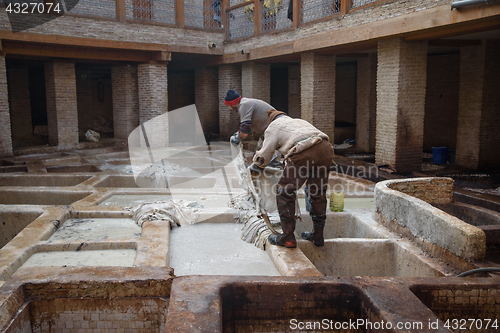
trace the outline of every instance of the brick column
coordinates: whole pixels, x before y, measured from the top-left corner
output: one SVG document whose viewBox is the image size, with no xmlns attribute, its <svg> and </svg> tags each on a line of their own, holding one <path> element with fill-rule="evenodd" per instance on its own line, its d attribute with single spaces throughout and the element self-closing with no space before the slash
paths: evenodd
<svg viewBox="0 0 500 333">
<path fill-rule="evenodd" d="M 496 150 L 500 143 L 500 137 L 498 130 L 500 123 L 500 97 L 497 90 L 500 85 L 500 65 L 498 61 L 500 54 L 500 41 L 484 40 L 480 46 L 470 46 L 461 48 L 460 71 L 459 106 L 457 137 L 456 165 L 474 169 L 500 168 L 500 159 Z"/>
<path fill-rule="evenodd" d="M 138 64 L 138 85 L 139 107 L 139 123 L 142 124 L 167 112 L 168 110 L 168 97 L 167 84 L 168 80 L 166 64 Z M 168 124 L 167 117 L 157 118 L 156 122 L 150 122 L 151 126 L 147 127 L 148 139 L 151 147 L 163 147 L 168 145 Z"/>
<path fill-rule="evenodd" d="M 356 112 L 356 149 L 361 152 L 375 152 L 376 115 L 376 108 L 377 94 L 376 90 L 377 70 L 377 58 L 376 54 L 370 54 L 369 57 L 358 59 L 357 64 Z"/>
<path fill-rule="evenodd" d="M 300 65 L 289 65 L 288 68 L 289 78 L 288 76 L 289 82 L 288 107 L 288 115 L 293 118 L 301 118 L 301 103 L 300 80 Z M 295 91 L 291 89 L 297 89 Z M 295 87 L 291 86 L 295 85 Z"/>
<path fill-rule="evenodd" d="M 112 67 L 111 75 L 112 85 L 114 137 L 120 139 L 127 139 L 129 135 L 139 124 L 139 109 L 138 86 L 137 66 L 133 65 L 116 65 Z"/>
<path fill-rule="evenodd" d="M 334 139 L 335 107 L 335 91 L 336 57 L 329 55 L 320 55 L 313 53 L 306 53 L 301 55 L 301 118 L 308 121 L 330 137 L 330 141 L 333 145 Z"/>
<path fill-rule="evenodd" d="M 10 114 L 9 107 L 8 94 L 7 77 L 5 61 L 5 57 L 2 53 L 0 56 L 0 157 L 12 156 L 13 154 L 11 131 Z"/>
<path fill-rule="evenodd" d="M 33 134 L 30 97 L 29 82 L 29 71 L 27 66 L 12 65 L 14 66 L 9 66 L 7 73 L 8 85 L 8 90 L 10 105 L 12 141 L 23 141 L 33 139 Z"/>
<path fill-rule="evenodd" d="M 424 113 L 426 82 L 427 48 L 427 42 L 406 42 L 401 38 L 379 41 L 378 52 L 376 136 L 376 163 L 390 165 L 402 174 L 414 170 L 420 170 L 422 159 Z"/>
<path fill-rule="evenodd" d="M 67 62 L 49 62 L 45 64 L 45 75 L 47 103 L 47 110 L 49 141 L 50 145 L 58 146 L 59 150 L 73 149 L 78 148 L 79 137 L 78 136 L 78 117 L 75 72 L 75 64 Z"/>
<path fill-rule="evenodd" d="M 225 95 L 229 89 L 235 89 L 241 96 L 242 86 L 241 66 L 232 64 L 230 65 L 219 65 L 219 82 L 218 86 L 219 94 L 219 120 L 220 136 L 221 140 L 229 139 L 232 134 L 238 130 L 240 121 L 239 113 L 234 112 L 230 112 L 228 108 L 224 103 L 224 99 Z"/>
<path fill-rule="evenodd" d="M 270 64 L 264 64 L 252 62 L 247 62 L 242 64 L 241 74 L 242 90 L 242 95 L 243 97 L 260 99 L 270 104 Z"/>
<path fill-rule="evenodd" d="M 204 67 L 195 70 L 195 103 L 200 121 L 205 137 L 209 138 L 219 133 L 219 105 L 218 82 L 218 71 L 217 67 Z"/>
</svg>

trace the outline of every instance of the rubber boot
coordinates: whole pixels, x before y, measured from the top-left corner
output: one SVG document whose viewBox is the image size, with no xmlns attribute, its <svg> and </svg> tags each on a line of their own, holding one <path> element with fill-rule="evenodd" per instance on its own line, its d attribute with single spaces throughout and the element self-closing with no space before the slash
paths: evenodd
<svg viewBox="0 0 500 333">
<path fill-rule="evenodd" d="M 324 236 L 323 234 L 325 221 L 313 221 L 313 231 L 311 232 L 302 232 L 301 234 L 301 238 L 305 240 L 311 241 L 315 246 L 320 247 L 324 246 Z"/>
<path fill-rule="evenodd" d="M 268 238 L 269 243 L 273 245 L 282 246 L 289 248 L 293 248 L 297 247 L 296 240 L 294 234 L 295 224 L 295 220 L 284 219 L 282 216 L 281 221 L 281 225 L 283 232 L 279 235 L 270 235 Z"/>
<path fill-rule="evenodd" d="M 294 236 L 288 237 L 284 234 L 283 233 L 279 235 L 270 235 L 268 238 L 269 243 L 273 245 L 282 246 L 288 248 L 296 248 L 297 246 L 296 240 Z"/>
</svg>

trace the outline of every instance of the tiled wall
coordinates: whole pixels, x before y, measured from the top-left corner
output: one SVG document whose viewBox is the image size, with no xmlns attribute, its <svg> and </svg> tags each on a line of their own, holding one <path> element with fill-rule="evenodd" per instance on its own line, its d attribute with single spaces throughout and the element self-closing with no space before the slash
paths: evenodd
<svg viewBox="0 0 500 333">
<path fill-rule="evenodd" d="M 55 299 L 36 301 L 30 303 L 31 320 L 33 333 L 54 332 L 81 333 L 119 333 L 132 332 L 137 333 L 164 332 L 164 325 L 168 301 L 160 298 L 131 298 L 109 299 L 62 299 Z"/>
<path fill-rule="evenodd" d="M 315 321 L 325 318 L 334 322 L 338 321 L 343 322 L 363 318 L 373 321 L 377 321 L 379 317 L 366 306 L 364 294 L 351 286 L 325 286 L 310 284 L 306 286 L 262 285 L 255 284 L 242 286 L 227 286 L 221 291 L 222 303 L 223 331 L 227 333 L 238 332 L 283 332 L 292 330 L 294 323 L 290 320 L 295 319 L 299 322 Z M 316 331 L 331 332 L 330 325 L 327 330 L 321 329 Z M 342 332 L 361 332 L 357 330 L 342 330 Z"/>
<path fill-rule="evenodd" d="M 447 321 L 453 332 L 479 332 L 483 333 L 490 332 L 498 332 L 498 325 L 500 325 L 500 289 L 496 288 L 487 288 L 471 287 L 467 289 L 450 286 L 449 288 L 444 287 L 441 289 L 423 289 L 414 292 L 425 305 L 429 307 L 446 325 Z M 486 329 L 487 319 L 491 319 L 488 330 Z M 494 327 L 495 318 L 497 321 L 497 328 Z M 453 322 L 455 318 L 459 322 Z M 482 330 L 478 328 L 482 324 Z M 453 329 L 456 323 L 456 329 Z"/>
<path fill-rule="evenodd" d="M 30 315 L 29 307 L 26 303 L 16 317 L 5 332 L 6 333 L 32 333 Z"/>
</svg>

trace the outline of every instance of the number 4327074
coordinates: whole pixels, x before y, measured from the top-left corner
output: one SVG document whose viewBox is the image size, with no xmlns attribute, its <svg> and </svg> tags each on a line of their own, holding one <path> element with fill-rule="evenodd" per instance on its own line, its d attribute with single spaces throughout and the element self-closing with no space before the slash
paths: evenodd
<svg viewBox="0 0 500 333">
<path fill-rule="evenodd" d="M 62 10 L 59 3 L 53 3 L 37 2 L 29 3 L 25 2 L 21 3 L 17 2 L 10 2 L 6 8 L 6 12 L 10 14 L 33 14 L 56 13 L 60 13 Z"/>
</svg>

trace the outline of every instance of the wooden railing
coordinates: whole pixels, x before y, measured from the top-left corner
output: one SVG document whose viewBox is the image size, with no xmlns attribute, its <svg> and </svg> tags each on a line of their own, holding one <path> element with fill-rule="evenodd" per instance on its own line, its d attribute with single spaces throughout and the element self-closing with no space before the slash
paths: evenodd
<svg viewBox="0 0 500 333">
<path fill-rule="evenodd" d="M 120 21 L 139 22 L 150 24 L 156 24 L 182 28 L 193 28 L 216 31 L 224 31 L 227 40 L 235 40 L 252 37 L 271 32 L 297 28 L 302 25 L 330 19 L 335 16 L 347 14 L 349 11 L 379 4 L 388 0 L 291 0 L 238 0 L 82 0 L 69 12 L 74 15 L 96 16 Z M 94 2 L 99 3 L 101 10 L 91 6 Z M 237 3 L 231 6 L 231 2 Z"/>
<path fill-rule="evenodd" d="M 352 3 L 359 0 L 294 0 L 291 2 L 288 0 L 241 0 L 242 2 L 232 6 L 225 6 L 224 24 L 227 40 L 234 40 L 247 37 L 258 36 L 263 33 L 288 29 L 296 28 L 304 24 L 326 20 L 338 15 L 344 15 L 348 13 Z M 253 31 L 250 35 L 248 32 L 248 25 L 243 22 L 245 19 L 253 22 Z M 360 0 L 366 2 L 379 0 Z M 230 0 L 225 0 L 224 3 L 228 3 Z M 243 11 L 246 15 L 241 15 Z"/>
</svg>

